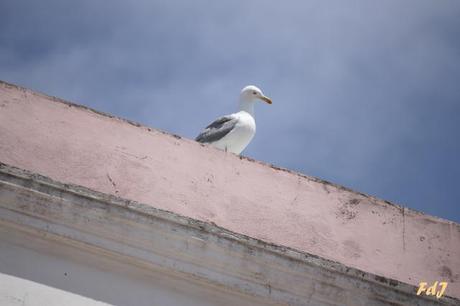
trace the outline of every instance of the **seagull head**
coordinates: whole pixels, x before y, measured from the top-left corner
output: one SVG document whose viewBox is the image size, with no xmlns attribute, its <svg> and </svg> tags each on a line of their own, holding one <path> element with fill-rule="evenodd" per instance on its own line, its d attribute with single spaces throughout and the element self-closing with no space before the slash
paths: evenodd
<svg viewBox="0 0 460 306">
<path fill-rule="evenodd" d="M 250 85 L 243 88 L 240 94 L 240 98 L 242 101 L 249 102 L 255 102 L 259 100 L 263 101 L 269 104 L 273 104 L 272 103 L 271 99 L 264 95 L 261 89 L 253 85 Z"/>
</svg>

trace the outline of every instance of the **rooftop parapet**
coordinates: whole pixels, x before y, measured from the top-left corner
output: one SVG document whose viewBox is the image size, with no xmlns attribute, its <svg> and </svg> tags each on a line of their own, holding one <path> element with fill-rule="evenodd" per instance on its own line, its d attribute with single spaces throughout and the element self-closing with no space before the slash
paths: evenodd
<svg viewBox="0 0 460 306">
<path fill-rule="evenodd" d="M 460 298 L 460 224 L 427 215 L 315 178 L 214 149 L 183 138 L 55 98 L 2 82 L 0 86 L 0 162 L 48 177 L 60 183 L 78 185 L 99 192 L 135 201 L 275 245 L 291 248 L 379 276 L 416 286 L 421 282 L 448 281 L 447 295 Z"/>
</svg>

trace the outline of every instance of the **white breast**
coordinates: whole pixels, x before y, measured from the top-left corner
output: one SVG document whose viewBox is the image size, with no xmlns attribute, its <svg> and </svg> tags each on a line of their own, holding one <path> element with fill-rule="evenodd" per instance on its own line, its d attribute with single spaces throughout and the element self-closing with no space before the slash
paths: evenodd
<svg viewBox="0 0 460 306">
<path fill-rule="evenodd" d="M 254 118 L 251 115 L 244 111 L 241 111 L 233 115 L 239 119 L 234 129 L 230 132 L 224 137 L 218 141 L 212 144 L 214 146 L 220 149 L 239 154 L 243 151 L 250 142 L 254 136 L 256 131 L 256 126 Z"/>
</svg>

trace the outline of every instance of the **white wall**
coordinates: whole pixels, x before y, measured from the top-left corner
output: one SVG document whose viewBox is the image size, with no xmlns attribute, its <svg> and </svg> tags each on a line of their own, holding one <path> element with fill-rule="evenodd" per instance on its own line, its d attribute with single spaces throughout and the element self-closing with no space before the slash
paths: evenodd
<svg viewBox="0 0 460 306">
<path fill-rule="evenodd" d="M 87 298 L 65 291 L 20 278 L 0 273 L 0 305 L 7 306 L 63 306 L 61 305 L 72 306 L 82 305 L 91 306 L 104 306 L 109 304 L 104 303 Z"/>
</svg>

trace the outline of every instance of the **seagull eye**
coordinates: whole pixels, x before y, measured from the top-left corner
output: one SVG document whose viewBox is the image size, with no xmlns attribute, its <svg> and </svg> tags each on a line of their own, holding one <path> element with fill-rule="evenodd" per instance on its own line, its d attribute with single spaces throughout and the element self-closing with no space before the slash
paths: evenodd
<svg viewBox="0 0 460 306">
<path fill-rule="evenodd" d="M 258 93 L 255 91 L 253 91 L 253 95 L 256 95 Z"/>
</svg>

